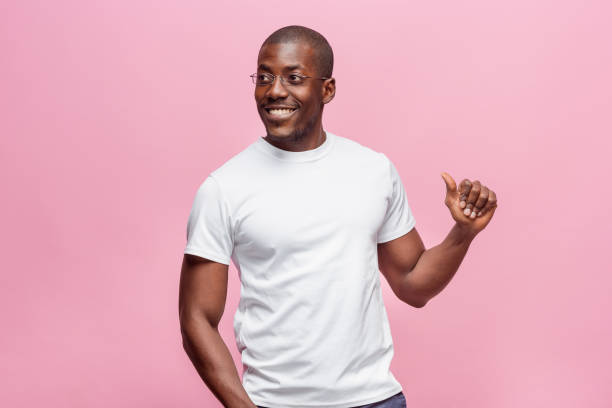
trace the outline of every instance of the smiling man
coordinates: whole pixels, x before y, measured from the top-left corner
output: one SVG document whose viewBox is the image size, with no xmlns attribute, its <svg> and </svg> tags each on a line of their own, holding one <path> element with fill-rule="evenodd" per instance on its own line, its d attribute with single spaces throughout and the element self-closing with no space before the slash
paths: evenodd
<svg viewBox="0 0 612 408">
<path fill-rule="evenodd" d="M 458 188 L 450 174 L 441 173 L 446 187 L 445 203 L 454 221 L 450 231 L 442 243 L 426 250 L 415 226 L 415 221 L 398 171 L 386 155 L 323 129 L 322 110 L 336 95 L 332 49 L 322 35 L 306 27 L 291 26 L 278 29 L 265 40 L 258 54 L 257 72 L 252 75 L 257 109 L 266 130 L 266 137 L 260 137 L 207 176 L 197 191 L 188 220 L 187 237 L 180 282 L 179 309 L 184 348 L 204 382 L 225 407 L 305 408 L 310 407 L 347 408 L 351 407 L 386 408 L 407 407 L 401 385 L 389 369 L 394 350 L 380 283 L 380 270 L 396 296 L 410 306 L 421 308 L 442 290 L 454 276 L 474 237 L 488 225 L 497 205 L 495 193 L 478 181 L 463 180 Z M 241 381 L 230 354 L 218 331 L 227 293 L 228 266 L 232 260 L 239 274 L 241 283 L 240 302 L 234 318 L 234 332 L 243 367 Z"/>
<path fill-rule="evenodd" d="M 323 105 L 331 101 L 335 94 L 335 79 L 331 78 L 333 67 L 333 54 L 331 48 L 325 39 L 317 33 L 295 27 L 291 27 L 274 32 L 264 43 L 260 50 L 258 58 L 258 72 L 252 75 L 255 85 L 255 98 L 259 114 L 267 130 L 266 140 L 273 145 L 284 150 L 295 151 L 309 150 L 322 144 L 325 139 L 322 123 Z"/>
</svg>

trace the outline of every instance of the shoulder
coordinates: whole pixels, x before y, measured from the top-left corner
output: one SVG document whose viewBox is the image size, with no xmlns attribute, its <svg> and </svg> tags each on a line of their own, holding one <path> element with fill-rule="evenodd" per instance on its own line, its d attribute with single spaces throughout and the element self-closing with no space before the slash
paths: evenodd
<svg viewBox="0 0 612 408">
<path fill-rule="evenodd" d="M 244 178 L 245 170 L 253 160 L 249 158 L 252 156 L 252 143 L 248 146 L 232 156 L 220 165 L 215 167 L 203 176 L 196 188 L 196 200 L 202 200 L 205 198 L 209 200 L 212 198 L 218 199 L 227 198 L 228 188 L 235 184 L 235 180 L 241 180 L 240 174 Z"/>
<path fill-rule="evenodd" d="M 239 152 L 232 156 L 221 165 L 212 171 L 217 177 L 223 177 L 230 174 L 234 172 L 238 172 L 252 164 L 253 159 L 254 148 L 254 144 L 252 143 Z"/>
<path fill-rule="evenodd" d="M 345 137 L 335 135 L 337 147 L 340 152 L 346 154 L 346 156 L 351 157 L 365 165 L 373 165 L 385 168 L 389 166 L 389 160 L 385 154 L 362 144 L 352 139 Z"/>
<path fill-rule="evenodd" d="M 252 143 L 245 148 L 232 156 L 222 164 L 211 171 L 208 178 L 213 178 L 219 187 L 231 185 L 236 181 L 243 180 L 248 173 L 249 168 L 254 167 L 255 154 L 254 149 L 254 143 Z"/>
<path fill-rule="evenodd" d="M 385 184 L 389 183 L 392 171 L 392 163 L 385 154 L 354 140 L 344 137 L 336 136 L 337 150 L 345 159 L 349 161 L 348 165 L 364 177 L 376 179 Z"/>
</svg>

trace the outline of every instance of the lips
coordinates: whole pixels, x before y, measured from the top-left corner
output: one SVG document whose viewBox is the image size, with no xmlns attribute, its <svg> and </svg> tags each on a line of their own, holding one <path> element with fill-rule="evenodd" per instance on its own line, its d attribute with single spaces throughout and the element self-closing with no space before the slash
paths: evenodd
<svg viewBox="0 0 612 408">
<path fill-rule="evenodd" d="M 267 117 L 273 120 L 282 120 L 288 118 L 292 116 L 294 112 L 299 109 L 295 107 L 285 106 L 269 106 L 264 108 Z"/>
</svg>

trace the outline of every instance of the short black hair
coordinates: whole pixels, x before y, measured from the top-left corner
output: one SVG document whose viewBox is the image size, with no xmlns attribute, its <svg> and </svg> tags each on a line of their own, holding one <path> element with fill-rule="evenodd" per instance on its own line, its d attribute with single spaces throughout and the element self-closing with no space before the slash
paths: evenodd
<svg viewBox="0 0 612 408">
<path fill-rule="evenodd" d="M 270 34 L 263 43 L 261 49 L 266 45 L 298 41 L 306 41 L 312 48 L 316 50 L 316 57 L 315 57 L 318 73 L 321 76 L 331 78 L 333 70 L 333 52 L 329 43 L 324 36 L 316 31 L 306 27 L 297 25 L 291 25 L 279 29 Z"/>
</svg>

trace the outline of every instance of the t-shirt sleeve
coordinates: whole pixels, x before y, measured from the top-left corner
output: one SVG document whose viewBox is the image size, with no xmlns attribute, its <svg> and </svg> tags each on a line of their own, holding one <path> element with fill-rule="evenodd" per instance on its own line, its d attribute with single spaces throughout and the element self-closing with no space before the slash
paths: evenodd
<svg viewBox="0 0 612 408">
<path fill-rule="evenodd" d="M 392 162 L 383 154 L 388 164 L 389 169 L 388 176 L 390 178 L 389 193 L 389 199 L 385 216 L 381 227 L 379 228 L 377 242 L 380 243 L 390 241 L 407 233 L 415 226 L 415 220 L 408 202 L 404 187 L 396 168 Z"/>
<path fill-rule="evenodd" d="M 196 194 L 187 222 L 187 240 L 184 253 L 194 255 L 224 264 L 229 265 L 233 249 L 233 235 L 231 226 L 230 211 L 228 205 L 217 181 L 213 176 L 209 175 L 199 188 Z"/>
</svg>

